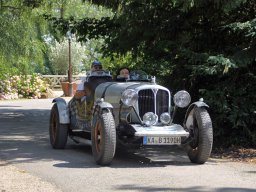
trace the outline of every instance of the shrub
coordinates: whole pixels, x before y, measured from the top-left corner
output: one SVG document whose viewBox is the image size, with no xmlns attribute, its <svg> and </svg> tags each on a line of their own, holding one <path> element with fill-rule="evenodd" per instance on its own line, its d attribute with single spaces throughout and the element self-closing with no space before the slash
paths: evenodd
<svg viewBox="0 0 256 192">
<path fill-rule="evenodd" d="M 211 107 L 212 117 L 214 125 L 215 145 L 224 145 L 228 146 L 233 145 L 240 145 L 246 147 L 256 147 L 256 133 L 255 129 L 256 123 L 256 94 L 255 96 L 256 88 L 256 77 L 251 73 L 241 73 L 237 70 L 235 70 L 236 75 L 232 74 L 233 75 L 227 77 L 211 88 L 211 90 L 204 90 L 203 95 L 206 100 Z"/>
<path fill-rule="evenodd" d="M 46 93 L 49 86 L 45 81 L 43 81 L 41 77 L 37 74 L 34 74 L 30 76 L 14 76 L 8 79 L 2 80 L 0 83 L 0 91 L 1 99 L 8 99 L 27 98 L 41 98 L 41 93 Z"/>
</svg>

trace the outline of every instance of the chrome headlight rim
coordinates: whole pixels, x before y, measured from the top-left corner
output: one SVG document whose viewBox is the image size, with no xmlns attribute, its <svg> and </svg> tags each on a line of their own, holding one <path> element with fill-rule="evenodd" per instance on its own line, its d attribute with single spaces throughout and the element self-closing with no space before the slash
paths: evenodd
<svg viewBox="0 0 256 192">
<path fill-rule="evenodd" d="M 174 101 L 175 105 L 181 108 L 185 108 L 186 107 L 190 104 L 191 100 L 191 96 L 190 95 L 187 91 L 183 90 L 179 91 L 174 95 Z"/>
<path fill-rule="evenodd" d="M 160 122 L 165 125 L 168 125 L 171 121 L 171 115 L 167 112 L 165 112 L 161 114 L 160 117 Z"/>
<path fill-rule="evenodd" d="M 143 123 L 147 126 L 155 125 L 158 121 L 158 117 L 155 113 L 151 112 L 148 112 L 144 114 L 143 117 Z"/>
<path fill-rule="evenodd" d="M 124 105 L 129 106 L 134 106 L 138 100 L 138 94 L 135 90 L 131 89 L 127 89 L 122 93 L 121 98 L 121 100 Z"/>
</svg>

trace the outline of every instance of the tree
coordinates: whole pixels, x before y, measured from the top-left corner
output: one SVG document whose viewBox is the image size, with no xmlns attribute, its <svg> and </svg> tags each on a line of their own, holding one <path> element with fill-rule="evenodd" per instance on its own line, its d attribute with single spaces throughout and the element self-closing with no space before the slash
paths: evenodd
<svg viewBox="0 0 256 192">
<path fill-rule="evenodd" d="M 49 13 L 58 18 L 67 18 L 72 17 L 78 19 L 85 16 L 99 18 L 103 15 L 111 15 L 110 11 L 94 5 L 90 3 L 82 3 L 81 0 L 54 0 L 50 1 L 46 0 L 0 0 L 0 26 L 1 24 L 0 33 L 1 33 L 0 40 L 0 66 L 3 66 L 7 70 L 15 71 L 16 73 L 31 74 L 34 72 L 44 73 L 53 73 L 51 65 L 49 62 L 48 50 L 48 46 L 45 41 L 45 36 L 54 36 L 60 43 L 67 34 L 62 35 L 59 33 L 54 33 L 55 29 L 50 27 L 47 20 L 45 20 L 45 15 Z"/>
<path fill-rule="evenodd" d="M 56 40 L 51 46 L 50 44 L 50 48 L 49 59 L 52 64 L 54 74 L 62 75 L 66 75 L 68 70 L 69 62 L 69 44 L 68 39 L 63 39 L 65 40 L 59 43 Z M 85 46 L 81 45 L 81 43 L 75 41 L 75 38 L 72 38 L 71 43 L 71 61 L 73 73 L 76 74 L 80 72 L 83 66 L 82 62 L 85 56 L 84 57 L 85 50 Z"/>
<path fill-rule="evenodd" d="M 115 12 L 114 17 L 104 17 L 100 19 L 85 18 L 81 20 L 54 20 L 61 30 L 65 31 L 65 23 L 71 22 L 73 31 L 77 34 L 78 39 L 85 41 L 89 38 L 106 37 L 104 49 L 106 55 L 131 53 L 138 67 L 143 69 L 154 75 L 160 76 L 166 85 L 172 87 L 174 91 L 180 87 L 190 90 L 194 100 L 204 95 L 206 102 L 210 103 L 215 125 L 215 139 L 222 139 L 221 142 L 227 144 L 236 143 L 246 145 L 256 145 L 256 132 L 252 130 L 256 125 L 255 110 L 256 106 L 255 85 L 256 72 L 255 68 L 256 36 L 256 5 L 254 0 L 221 1 L 217 0 L 210 1 L 194 0 L 140 0 L 117 1 L 109 0 L 91 0 L 95 4 L 108 7 Z"/>
<path fill-rule="evenodd" d="M 45 49 L 45 44 L 39 35 L 39 31 L 43 32 L 46 25 L 46 21 L 38 13 L 38 9 L 31 9 L 31 7 L 27 6 L 26 1 L 14 1 L 16 0 L 7 1 L 1 0 L 0 5 L 0 24 L 1 26 L 0 31 L 1 35 L 0 40 L 0 56 L 2 59 L 0 60 L 1 64 L 11 69 L 14 68 L 18 70 L 19 72 L 27 74 L 36 71 L 40 72 L 44 71 L 43 62 L 43 53 Z"/>
</svg>

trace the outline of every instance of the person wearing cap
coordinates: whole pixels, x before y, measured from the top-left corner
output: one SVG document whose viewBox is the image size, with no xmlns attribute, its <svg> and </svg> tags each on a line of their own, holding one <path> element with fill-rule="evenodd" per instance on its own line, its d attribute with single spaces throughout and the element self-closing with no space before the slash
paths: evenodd
<svg viewBox="0 0 256 192">
<path fill-rule="evenodd" d="M 80 83 L 78 84 L 77 89 L 75 94 L 75 98 L 78 99 L 82 98 L 82 97 L 87 95 L 86 92 L 86 90 L 84 86 L 84 82 L 86 81 L 86 78 L 82 78 Z M 96 60 L 92 62 L 91 67 L 91 71 L 89 72 L 92 72 L 102 70 L 102 63 L 100 61 Z"/>
<path fill-rule="evenodd" d="M 73 98 L 70 100 L 69 105 L 71 113 L 74 111 L 75 116 L 70 115 L 72 116 L 70 120 L 73 125 L 75 125 L 76 129 L 88 129 L 89 126 L 90 128 L 90 122 L 92 114 L 93 101 L 91 98 L 90 87 L 88 87 L 84 85 L 87 79 L 83 78 L 79 84 L 78 84 L 76 92 Z M 96 60 L 91 65 L 91 72 L 102 70 L 102 63 Z"/>
<path fill-rule="evenodd" d="M 91 67 L 91 71 L 95 71 L 102 70 L 102 65 L 100 61 L 95 60 L 92 64 Z"/>
</svg>

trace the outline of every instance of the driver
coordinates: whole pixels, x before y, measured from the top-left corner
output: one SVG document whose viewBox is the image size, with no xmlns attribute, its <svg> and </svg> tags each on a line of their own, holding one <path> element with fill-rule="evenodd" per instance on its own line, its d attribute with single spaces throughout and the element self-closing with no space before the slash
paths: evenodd
<svg viewBox="0 0 256 192">
<path fill-rule="evenodd" d="M 130 71 L 129 68 L 125 67 L 123 67 L 119 69 L 118 68 L 116 80 L 119 81 L 127 81 L 125 80 L 129 79 L 129 75 Z"/>
</svg>

